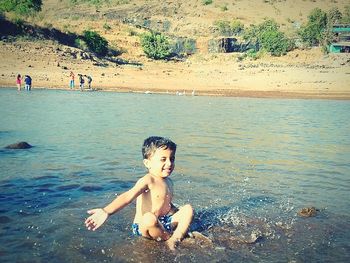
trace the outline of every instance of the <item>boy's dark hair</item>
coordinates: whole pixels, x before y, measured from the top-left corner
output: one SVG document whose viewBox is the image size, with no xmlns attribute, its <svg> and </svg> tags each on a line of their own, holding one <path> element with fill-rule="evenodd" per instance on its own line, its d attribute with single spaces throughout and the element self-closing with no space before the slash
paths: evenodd
<svg viewBox="0 0 350 263">
<path fill-rule="evenodd" d="M 144 142 L 142 148 L 142 154 L 144 159 L 148 159 L 158 148 L 169 149 L 173 151 L 175 154 L 177 145 L 174 142 L 167 138 L 156 136 L 151 136 L 144 140 Z"/>
</svg>

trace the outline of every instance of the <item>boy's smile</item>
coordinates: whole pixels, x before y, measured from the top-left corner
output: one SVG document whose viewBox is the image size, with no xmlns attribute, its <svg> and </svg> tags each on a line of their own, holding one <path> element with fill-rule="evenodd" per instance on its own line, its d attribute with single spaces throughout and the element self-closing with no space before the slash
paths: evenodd
<svg viewBox="0 0 350 263">
<path fill-rule="evenodd" d="M 167 177 L 173 172 L 175 165 L 175 152 L 169 149 L 159 148 L 154 152 L 154 154 L 147 159 L 144 159 L 144 163 L 145 165 L 148 169 L 150 173 L 158 177 L 166 178 Z"/>
</svg>

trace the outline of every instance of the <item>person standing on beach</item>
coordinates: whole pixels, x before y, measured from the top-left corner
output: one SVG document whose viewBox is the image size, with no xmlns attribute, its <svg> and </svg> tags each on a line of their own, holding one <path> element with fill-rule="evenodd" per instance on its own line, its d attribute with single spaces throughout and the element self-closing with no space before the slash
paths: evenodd
<svg viewBox="0 0 350 263">
<path fill-rule="evenodd" d="M 133 187 L 127 191 L 117 196 L 113 201 L 103 208 L 98 208 L 87 211 L 90 216 L 85 220 L 85 224 L 88 229 L 94 231 L 100 227 L 108 218 L 111 215 L 118 212 L 136 199 L 136 211 L 132 226 L 132 231 L 135 236 L 142 236 L 146 238 L 158 241 L 166 241 L 169 249 L 174 250 L 181 241 L 186 235 L 192 220 L 194 212 L 192 206 L 188 204 L 178 208 L 172 203 L 173 197 L 173 183 L 170 176 L 174 169 L 175 165 L 175 160 L 176 144 L 167 138 L 152 136 L 144 140 L 142 148 L 143 162 L 148 171 L 146 175 L 139 179 Z"/>
<path fill-rule="evenodd" d="M 85 82 L 84 78 L 82 74 L 78 74 L 79 78 L 80 88 L 81 92 L 84 88 L 84 82 Z"/>
<path fill-rule="evenodd" d="M 32 90 L 31 89 L 32 84 L 32 80 L 30 76 L 29 75 L 25 75 L 25 81 L 24 79 L 25 85 L 25 89 L 28 91 Z"/>
<path fill-rule="evenodd" d="M 21 89 L 22 78 L 20 74 L 18 74 L 16 80 L 17 88 L 19 92 Z"/>
<path fill-rule="evenodd" d="M 88 75 L 85 75 L 85 76 L 87 79 L 88 84 L 88 88 L 91 89 L 92 77 Z"/>
<path fill-rule="evenodd" d="M 73 89 L 74 87 L 74 80 L 75 76 L 72 70 L 70 73 L 70 88 Z"/>
</svg>

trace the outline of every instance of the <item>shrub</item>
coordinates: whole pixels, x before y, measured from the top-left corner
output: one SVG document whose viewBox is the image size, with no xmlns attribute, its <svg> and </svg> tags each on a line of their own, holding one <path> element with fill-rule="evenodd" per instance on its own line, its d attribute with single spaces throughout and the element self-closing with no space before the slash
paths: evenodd
<svg viewBox="0 0 350 263">
<path fill-rule="evenodd" d="M 218 30 L 220 34 L 221 35 L 226 36 L 230 36 L 241 33 L 244 29 L 244 25 L 240 22 L 241 21 L 235 20 L 230 23 L 229 21 L 225 20 L 216 20 L 218 21 L 214 21 L 214 25 Z"/>
<path fill-rule="evenodd" d="M 106 23 L 105 22 L 103 26 L 104 30 L 108 31 L 112 29 L 110 25 Z"/>
<path fill-rule="evenodd" d="M 213 3 L 213 0 L 202 0 L 202 4 L 205 5 L 209 5 Z"/>
<path fill-rule="evenodd" d="M 229 36 L 233 35 L 232 34 L 231 26 L 230 25 L 229 21 L 221 20 L 219 20 L 214 22 L 214 26 L 217 27 L 218 31 L 219 31 L 220 35 Z"/>
<path fill-rule="evenodd" d="M 231 25 L 231 30 L 233 34 L 237 34 L 241 33 L 244 29 L 244 25 L 239 21 L 238 20 L 234 20 L 233 22 L 232 20 L 230 27 Z"/>
<path fill-rule="evenodd" d="M 79 48 L 83 50 L 88 49 L 87 45 L 86 45 L 85 41 L 80 38 L 76 38 L 74 41 L 74 43 L 75 47 Z"/>
<path fill-rule="evenodd" d="M 87 30 L 83 32 L 83 39 L 87 46 L 88 46 L 89 50 L 99 55 L 101 55 L 103 56 L 107 54 L 108 50 L 108 42 L 104 37 L 100 36 L 97 32 L 88 30 Z"/>
<path fill-rule="evenodd" d="M 228 9 L 227 3 L 224 3 L 224 4 L 220 6 L 220 10 L 224 12 L 229 10 Z"/>
<path fill-rule="evenodd" d="M 147 57 L 155 59 L 164 59 L 170 56 L 170 45 L 168 39 L 163 35 L 159 33 L 155 33 L 153 32 L 151 33 L 147 33 L 143 34 L 140 36 L 141 40 L 141 45 L 143 49 L 143 50 Z"/>
<path fill-rule="evenodd" d="M 43 0 L 23 0 L 19 1 L 15 0 L 2 0 L 1 2 L 0 9 L 1 11 L 12 12 L 16 13 L 20 15 L 32 15 L 33 13 L 41 11 L 42 1 Z"/>
</svg>

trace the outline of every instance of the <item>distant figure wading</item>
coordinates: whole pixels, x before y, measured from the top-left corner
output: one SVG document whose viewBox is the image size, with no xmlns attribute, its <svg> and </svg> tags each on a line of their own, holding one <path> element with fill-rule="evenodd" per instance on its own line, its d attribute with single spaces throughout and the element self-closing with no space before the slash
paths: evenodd
<svg viewBox="0 0 350 263">
<path fill-rule="evenodd" d="M 29 75 L 25 75 L 25 81 L 24 79 L 25 85 L 25 89 L 28 91 L 30 91 L 32 86 L 32 79 Z"/>
<path fill-rule="evenodd" d="M 21 89 L 22 78 L 20 74 L 18 74 L 16 79 L 16 83 L 18 91 L 22 90 Z"/>
</svg>

